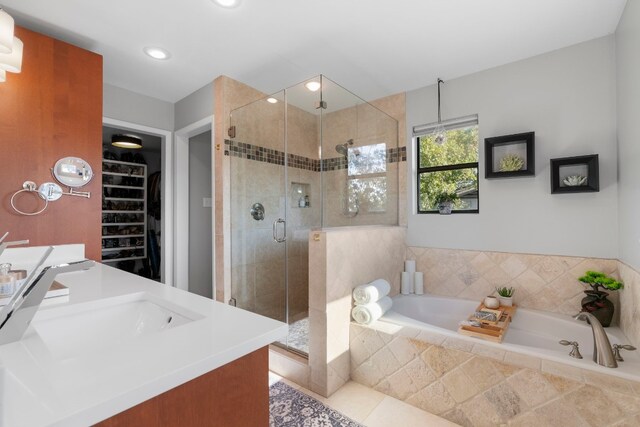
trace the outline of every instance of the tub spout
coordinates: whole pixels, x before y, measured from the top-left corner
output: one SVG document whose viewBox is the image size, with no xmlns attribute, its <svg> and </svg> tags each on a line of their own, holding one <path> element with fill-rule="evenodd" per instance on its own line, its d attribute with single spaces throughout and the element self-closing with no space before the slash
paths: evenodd
<svg viewBox="0 0 640 427">
<path fill-rule="evenodd" d="M 590 313 L 586 312 L 581 312 L 574 316 L 574 319 L 586 321 L 590 325 L 592 329 L 594 345 L 593 354 L 593 361 L 597 364 L 611 368 L 617 368 L 617 364 L 606 332 L 597 318 Z"/>
</svg>

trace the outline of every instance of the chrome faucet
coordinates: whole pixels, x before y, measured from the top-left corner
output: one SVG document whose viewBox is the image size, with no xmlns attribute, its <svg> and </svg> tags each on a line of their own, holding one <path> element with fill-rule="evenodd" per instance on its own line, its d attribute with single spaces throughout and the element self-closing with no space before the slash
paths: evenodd
<svg viewBox="0 0 640 427">
<path fill-rule="evenodd" d="M 50 246 L 22 285 L 15 293 L 7 305 L 0 310 L 0 345 L 20 340 L 24 334 L 51 285 L 58 274 L 90 269 L 96 264 L 91 260 L 86 260 L 42 268 L 41 267 L 54 249 Z"/>
<path fill-rule="evenodd" d="M 610 343 L 607 334 L 599 321 L 593 314 L 586 312 L 581 312 L 574 316 L 574 319 L 586 321 L 591 327 L 594 341 L 593 360 L 597 364 L 611 368 L 617 368 L 617 363 Z"/>
<path fill-rule="evenodd" d="M 28 244 L 30 240 L 25 240 L 9 242 L 4 242 L 4 240 L 9 234 L 9 232 L 6 232 L 5 234 L 0 237 L 0 255 L 2 254 L 7 247 Z"/>
</svg>

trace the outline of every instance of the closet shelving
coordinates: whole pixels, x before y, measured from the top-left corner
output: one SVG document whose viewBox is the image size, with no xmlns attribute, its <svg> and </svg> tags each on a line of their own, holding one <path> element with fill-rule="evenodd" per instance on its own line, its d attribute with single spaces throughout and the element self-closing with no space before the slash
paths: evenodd
<svg viewBox="0 0 640 427">
<path fill-rule="evenodd" d="M 106 263 L 142 259 L 147 258 L 147 166 L 143 164 L 103 159 L 102 164 L 103 171 L 102 220 L 102 262 Z"/>
</svg>

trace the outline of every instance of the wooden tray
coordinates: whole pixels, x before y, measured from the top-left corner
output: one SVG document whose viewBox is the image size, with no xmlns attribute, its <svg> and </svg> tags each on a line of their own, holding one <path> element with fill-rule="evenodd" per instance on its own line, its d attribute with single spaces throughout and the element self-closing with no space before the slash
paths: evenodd
<svg viewBox="0 0 640 427">
<path fill-rule="evenodd" d="M 515 313 L 517 308 L 516 306 L 506 307 L 508 306 L 500 306 L 498 310 L 503 312 L 497 322 L 481 321 L 482 325 L 479 327 L 465 325 L 461 325 L 458 330 L 459 333 L 463 335 L 471 336 L 490 341 L 501 343 Z M 481 303 L 475 311 L 480 311 L 484 309 L 489 310 Z M 472 313 L 467 320 L 477 320 Z"/>
</svg>

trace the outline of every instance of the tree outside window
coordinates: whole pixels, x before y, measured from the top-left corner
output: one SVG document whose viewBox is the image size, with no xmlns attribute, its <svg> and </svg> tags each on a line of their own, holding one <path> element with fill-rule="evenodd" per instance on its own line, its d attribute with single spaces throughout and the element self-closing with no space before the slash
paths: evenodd
<svg viewBox="0 0 640 427">
<path fill-rule="evenodd" d="M 347 156 L 348 166 L 348 209 L 349 213 L 366 212 L 372 213 L 377 212 L 385 212 L 387 203 L 387 149 L 385 143 L 380 143 L 358 147 L 349 147 Z"/>
<path fill-rule="evenodd" d="M 436 198 L 443 193 L 455 193 L 459 198 L 454 202 L 453 213 L 479 213 L 478 168 L 478 125 L 473 125 L 446 130 L 446 141 L 441 144 L 436 143 L 433 135 L 420 136 L 417 140 L 418 164 L 417 184 L 418 188 L 418 213 L 438 213 Z"/>
</svg>

